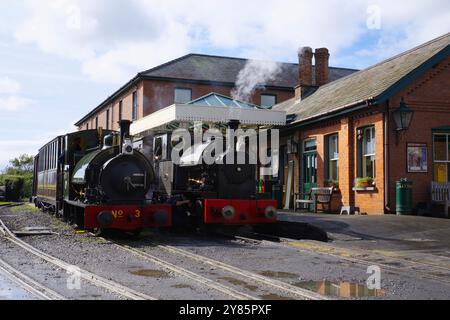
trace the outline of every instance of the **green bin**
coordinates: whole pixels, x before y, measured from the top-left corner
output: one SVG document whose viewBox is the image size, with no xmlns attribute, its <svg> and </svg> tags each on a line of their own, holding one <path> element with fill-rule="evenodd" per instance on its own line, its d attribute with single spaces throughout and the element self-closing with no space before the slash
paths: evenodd
<svg viewBox="0 0 450 320">
<path fill-rule="evenodd" d="M 396 211 L 397 215 L 407 215 L 412 213 L 412 182 L 404 178 L 397 181 L 396 186 Z"/>
</svg>

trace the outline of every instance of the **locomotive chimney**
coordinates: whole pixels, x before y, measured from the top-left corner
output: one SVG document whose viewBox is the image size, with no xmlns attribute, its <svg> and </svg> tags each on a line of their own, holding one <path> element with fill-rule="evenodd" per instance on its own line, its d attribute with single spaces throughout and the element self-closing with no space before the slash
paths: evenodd
<svg viewBox="0 0 450 320">
<path fill-rule="evenodd" d="M 118 122 L 120 129 L 120 152 L 122 152 L 123 142 L 124 144 L 125 138 L 129 137 L 130 130 L 130 126 L 132 122 L 128 120 L 121 120 Z"/>
</svg>

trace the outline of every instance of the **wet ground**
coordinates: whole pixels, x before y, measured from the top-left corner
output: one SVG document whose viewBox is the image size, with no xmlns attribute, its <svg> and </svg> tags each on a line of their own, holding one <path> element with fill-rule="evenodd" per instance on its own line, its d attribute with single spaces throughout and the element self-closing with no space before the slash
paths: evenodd
<svg viewBox="0 0 450 320">
<path fill-rule="evenodd" d="M 0 300 L 32 300 L 36 299 L 36 298 L 17 284 L 9 279 L 4 275 L 0 272 Z"/>
<path fill-rule="evenodd" d="M 289 242 L 253 241 L 200 234 L 163 233 L 147 231 L 137 238 L 123 237 L 115 240 L 176 266 L 180 266 L 192 273 L 198 274 L 217 283 L 258 298 L 274 300 L 279 299 L 300 299 L 297 296 L 265 286 L 230 272 L 226 272 L 216 265 L 203 263 L 167 251 L 167 245 L 219 261 L 246 271 L 314 292 L 333 299 L 450 299 L 450 279 L 444 267 L 439 272 L 432 270 L 433 276 L 425 277 L 422 270 L 402 270 L 388 255 L 376 256 L 381 272 L 379 287 L 368 287 L 367 282 L 371 275 L 367 267 L 374 265 L 373 261 L 349 259 L 355 257 L 363 260 L 364 254 L 355 255 L 354 251 L 372 252 L 392 249 L 403 252 L 396 242 L 391 246 L 373 243 L 375 235 L 372 220 L 366 227 L 363 220 L 357 222 L 354 227 L 341 227 L 345 224 L 351 225 L 350 220 L 333 222 L 333 217 L 326 216 L 321 221 L 332 219 L 333 229 L 328 234 L 335 239 L 329 243 L 312 240 L 300 240 L 301 236 Z M 27 227 L 46 227 L 54 234 L 25 236 L 21 239 L 43 251 L 84 269 L 160 299 L 230 299 L 230 296 L 195 281 L 190 278 L 116 247 L 112 243 L 83 232 L 78 232 L 53 217 L 35 210 L 28 205 L 11 209 L 0 209 L 0 218 L 13 230 L 21 230 Z M 67 276 L 40 264 L 0 239 L 1 258 L 38 280 L 48 283 L 58 293 L 71 295 L 73 299 L 115 299 L 119 298 L 95 288 L 83 285 L 82 291 L 77 293 L 67 292 L 64 288 Z M 441 240 L 427 236 L 429 240 L 436 239 L 432 250 L 445 251 L 446 246 Z M 305 216 L 283 214 L 282 219 L 304 222 Z M 399 238 L 398 234 L 388 236 L 386 230 L 383 241 L 389 238 Z M 419 238 L 417 234 L 404 234 L 406 238 Z M 386 219 L 388 225 L 395 227 L 395 222 Z M 446 262 L 443 255 L 440 262 Z M 362 238 L 366 234 L 370 239 Z"/>
</svg>

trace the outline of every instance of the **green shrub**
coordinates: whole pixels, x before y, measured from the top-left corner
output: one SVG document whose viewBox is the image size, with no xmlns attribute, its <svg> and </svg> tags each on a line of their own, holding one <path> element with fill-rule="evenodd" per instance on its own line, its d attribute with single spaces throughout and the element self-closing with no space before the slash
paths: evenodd
<svg viewBox="0 0 450 320">
<path fill-rule="evenodd" d="M 24 191 L 25 181 L 24 177 L 20 176 L 8 175 L 1 175 L 0 178 L 0 184 L 5 186 L 6 187 L 5 194 L 5 200 L 14 201 L 18 201 L 24 197 L 25 196 Z"/>
</svg>

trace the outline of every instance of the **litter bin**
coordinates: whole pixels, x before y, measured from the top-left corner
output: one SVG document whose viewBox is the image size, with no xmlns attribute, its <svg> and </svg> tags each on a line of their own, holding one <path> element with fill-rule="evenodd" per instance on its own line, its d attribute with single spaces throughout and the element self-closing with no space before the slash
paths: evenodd
<svg viewBox="0 0 450 320">
<path fill-rule="evenodd" d="M 278 204 L 278 209 L 281 209 L 282 207 L 282 198 L 281 185 L 279 184 L 275 184 L 273 185 L 272 186 L 272 200 L 276 200 Z"/>
<path fill-rule="evenodd" d="M 397 181 L 396 186 L 396 211 L 397 215 L 407 215 L 412 213 L 412 182 L 404 178 Z"/>
</svg>

